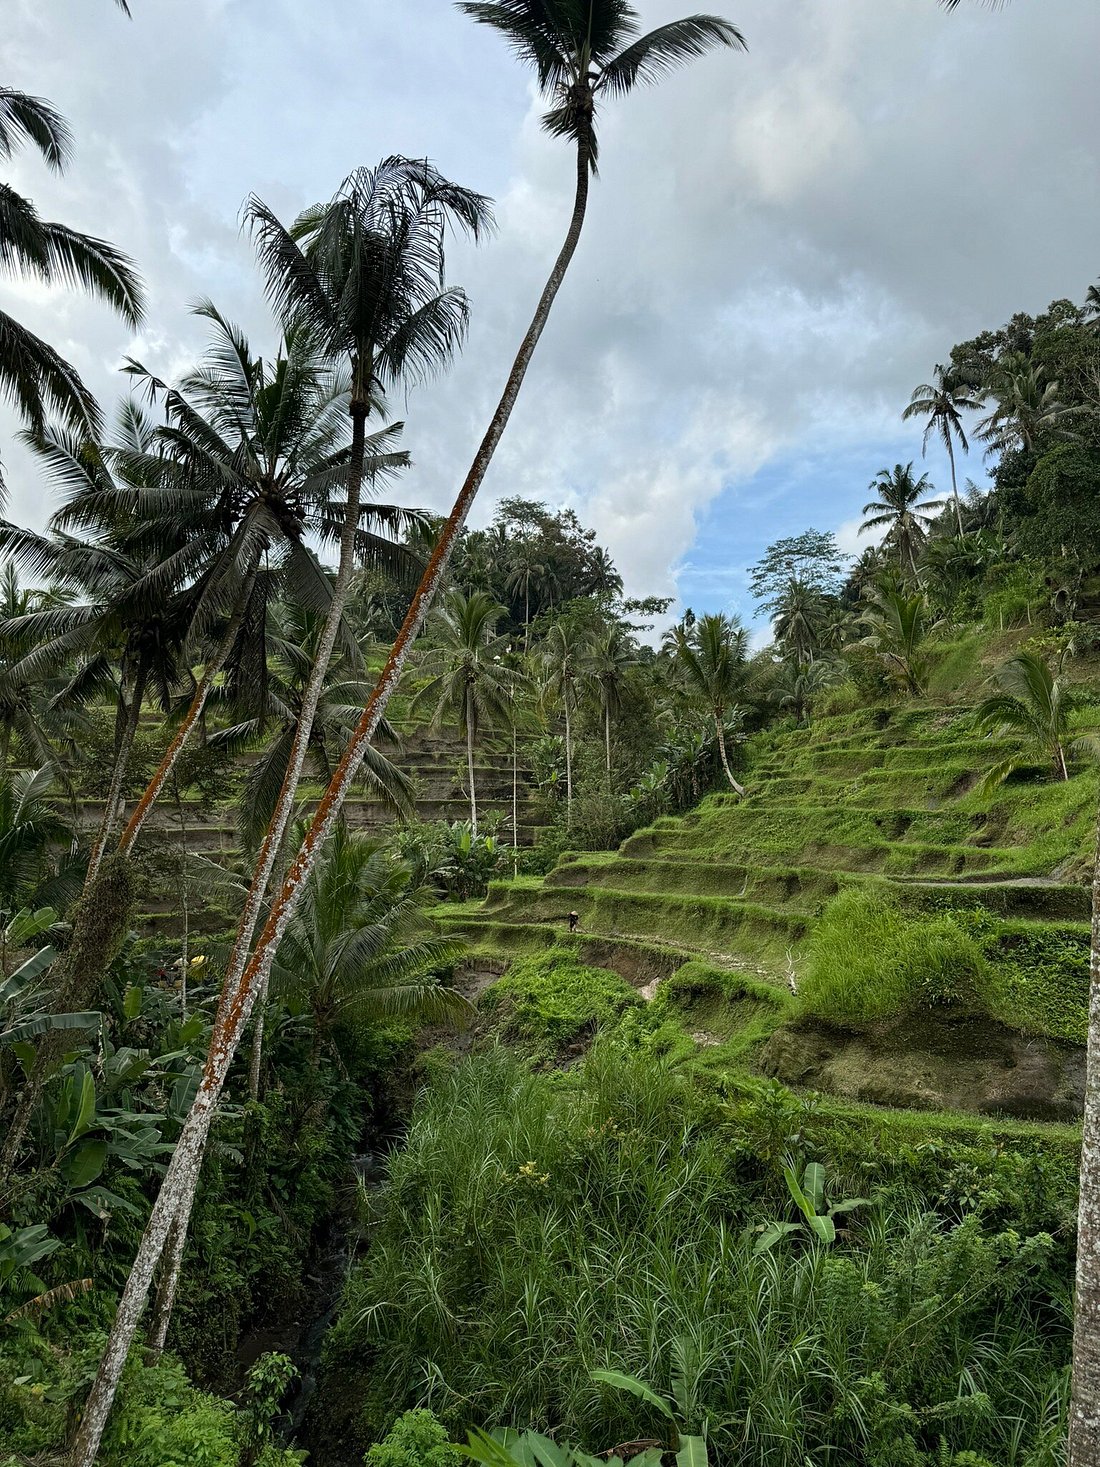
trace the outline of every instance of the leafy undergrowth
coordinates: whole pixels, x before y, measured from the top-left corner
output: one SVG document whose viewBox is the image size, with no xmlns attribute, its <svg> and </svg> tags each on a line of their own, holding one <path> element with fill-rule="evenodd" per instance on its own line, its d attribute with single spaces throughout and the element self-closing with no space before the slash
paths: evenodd
<svg viewBox="0 0 1100 1467">
<path fill-rule="evenodd" d="M 773 1084 L 731 1091 L 609 1035 L 575 1068 L 535 1073 L 506 1051 L 488 1052 L 436 1073 L 367 1218 L 370 1244 L 352 1278 L 328 1348 L 324 1382 L 334 1463 L 351 1462 L 409 1406 L 427 1405 L 458 1440 L 470 1425 L 535 1426 L 598 1451 L 663 1432 L 651 1408 L 593 1382 L 592 1370 L 626 1371 L 667 1396 L 687 1380 L 688 1430 L 707 1430 L 713 1461 L 788 1467 L 835 1460 L 881 1467 L 934 1467 L 952 1461 L 1055 1467 L 1063 1419 L 1075 1155 L 1069 1132 L 984 1127 L 936 1118 L 844 1113 L 806 1103 Z M 761 1231 L 773 1221 L 798 1220 L 782 1170 L 823 1162 L 830 1198 L 863 1197 L 828 1247 L 798 1229 L 761 1253 Z"/>
<path fill-rule="evenodd" d="M 482 998 L 481 1007 L 493 1020 L 498 1036 L 537 1061 L 550 1062 L 592 1038 L 599 1027 L 610 1025 L 627 1010 L 644 1006 L 641 997 L 618 973 L 580 963 L 568 949 L 555 948 L 539 955 L 523 958 L 513 963 L 505 976 L 492 986 Z"/>
</svg>

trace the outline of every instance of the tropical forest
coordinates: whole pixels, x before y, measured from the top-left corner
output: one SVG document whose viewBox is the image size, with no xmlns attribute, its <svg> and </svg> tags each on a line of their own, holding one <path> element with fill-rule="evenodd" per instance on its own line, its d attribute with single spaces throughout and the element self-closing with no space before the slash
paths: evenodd
<svg viewBox="0 0 1100 1467">
<path fill-rule="evenodd" d="M 1100 1442 L 1100 300 L 1095 170 L 1070 55 L 1095 107 L 1093 9 L 929 0 L 746 0 L 739 15 L 686 15 L 652 0 L 433 0 L 428 4 L 13 0 L 0 89 L 0 1467 L 1098 1467 Z M 851 280 L 876 248 L 895 280 L 918 255 L 903 208 L 875 230 L 827 224 L 818 150 L 883 158 L 864 217 L 947 197 L 934 332 Z M 1001 112 L 1005 188 L 982 182 L 982 87 L 1026 111 L 1023 76 L 1048 99 L 1068 171 L 1031 204 L 1033 155 Z M 949 126 L 981 197 L 955 200 L 931 100 L 904 157 L 891 153 L 890 89 L 938 88 L 959 45 L 976 82 Z M 833 304 L 771 278 L 802 267 L 786 214 L 798 192 L 836 257 Z M 791 82 L 805 65 L 876 88 L 855 140 L 810 83 Z M 813 426 L 811 451 L 715 391 L 734 374 Z M 263 74 L 305 77 L 324 51 L 332 68 L 261 116 L 224 111 Z M 198 156 L 249 180 L 226 219 L 178 170 Z M 720 266 L 735 230 L 766 239 L 756 273 Z M 192 86 L 220 123 L 168 126 Z M 207 34 L 243 46 L 204 74 Z"/>
</svg>

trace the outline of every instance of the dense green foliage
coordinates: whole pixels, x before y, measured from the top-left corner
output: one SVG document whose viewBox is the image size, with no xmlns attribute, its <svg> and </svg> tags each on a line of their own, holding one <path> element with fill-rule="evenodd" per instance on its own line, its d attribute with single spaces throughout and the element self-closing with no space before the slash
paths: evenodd
<svg viewBox="0 0 1100 1467">
<path fill-rule="evenodd" d="M 1002 1464 L 1055 1464 L 1066 1342 L 1064 1293 L 1057 1283 L 1060 1220 L 1072 1205 L 1071 1160 L 1000 1149 L 976 1136 L 912 1137 L 885 1129 L 874 1161 L 865 1150 L 866 1138 L 773 1091 L 726 1103 L 694 1086 L 687 1073 L 608 1045 L 561 1078 L 534 1075 L 503 1053 L 482 1055 L 438 1079 L 422 1100 L 370 1218 L 370 1248 L 352 1283 L 328 1354 L 341 1393 L 358 1381 L 364 1416 L 341 1423 L 346 1432 L 379 1433 L 412 1400 L 424 1400 L 454 1432 L 473 1420 L 545 1423 L 596 1451 L 661 1430 L 650 1409 L 594 1385 L 589 1372 L 604 1367 L 636 1374 L 664 1393 L 677 1372 L 688 1377 L 692 1429 L 705 1426 L 718 1459 L 798 1464 L 834 1453 L 869 1464 L 938 1463 L 967 1450 Z M 873 1203 L 848 1217 L 832 1249 L 794 1240 L 754 1257 L 751 1229 L 790 1206 L 779 1163 L 798 1154 L 822 1158 L 842 1189 L 854 1178 Z"/>
</svg>

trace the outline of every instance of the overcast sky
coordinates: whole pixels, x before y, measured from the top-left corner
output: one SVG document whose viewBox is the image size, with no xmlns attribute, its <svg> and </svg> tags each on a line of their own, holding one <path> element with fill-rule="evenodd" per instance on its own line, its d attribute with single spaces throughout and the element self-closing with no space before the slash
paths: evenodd
<svg viewBox="0 0 1100 1467">
<path fill-rule="evenodd" d="M 731 0 L 720 8 L 745 32 L 749 55 L 723 52 L 603 110 L 600 174 L 579 250 L 474 516 L 486 521 L 495 498 L 516 493 L 574 507 L 608 546 L 634 594 L 674 594 L 698 610 L 750 610 L 744 572 L 772 539 L 812 525 L 837 530 L 851 549 L 868 482 L 881 466 L 920 457 L 920 431 L 899 421 L 910 392 L 959 339 L 1062 296 L 1078 299 L 1100 272 L 1100 4 L 1091 0 L 1020 0 L 994 11 L 973 0 L 948 17 L 933 0 Z M 470 342 L 446 377 L 399 404 L 415 466 L 399 490 L 407 502 L 442 509 L 463 477 L 568 220 L 573 173 L 568 147 L 539 131 L 539 104 L 526 74 L 496 37 L 435 0 L 131 0 L 131 23 L 107 0 L 1 0 L 0 80 L 47 97 L 70 118 L 78 142 L 70 172 L 57 180 L 29 153 L 4 172 L 47 215 L 110 238 L 137 259 L 149 285 L 149 324 L 136 340 L 99 305 L 76 296 L 0 279 L 0 302 L 70 357 L 106 403 L 119 395 L 118 362 L 131 353 L 165 376 L 191 363 L 204 338 L 187 305 L 208 294 L 266 349 L 274 336 L 248 246 L 238 233 L 239 206 L 253 190 L 285 218 L 332 193 L 349 170 L 395 152 L 430 157 L 447 176 L 495 197 L 500 230 L 487 246 L 452 248 L 448 273 L 472 298 Z M 0 413 L 13 519 L 41 524 L 51 501 Z M 646 27 L 684 14 L 681 0 L 639 0 Z M 928 470 L 946 488 L 946 464 L 930 453 Z M 963 470 L 983 480 L 980 453 Z"/>
</svg>

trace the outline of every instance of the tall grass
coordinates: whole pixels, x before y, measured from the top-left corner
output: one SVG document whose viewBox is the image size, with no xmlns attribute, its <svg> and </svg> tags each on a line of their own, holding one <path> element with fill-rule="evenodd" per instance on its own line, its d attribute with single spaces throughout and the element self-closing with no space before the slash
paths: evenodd
<svg viewBox="0 0 1100 1467">
<path fill-rule="evenodd" d="M 827 907 L 812 933 L 809 966 L 798 993 L 803 1012 L 837 1023 L 860 1023 L 904 1015 L 941 1004 L 984 1009 L 988 1001 L 988 973 L 980 944 L 948 914 L 930 916 L 904 912 L 895 896 L 887 891 L 855 888 L 842 891 Z"/>
<path fill-rule="evenodd" d="M 567 1075 L 534 1075 L 502 1052 L 461 1064 L 424 1097 L 376 1206 L 366 1257 L 353 1277 L 330 1345 L 330 1370 L 360 1374 L 366 1432 L 378 1436 L 405 1407 L 428 1404 L 454 1432 L 472 1424 L 536 1426 L 596 1450 L 662 1431 L 661 1421 L 644 1405 L 592 1383 L 590 1370 L 609 1367 L 638 1375 L 666 1394 L 676 1359 L 687 1370 L 693 1430 L 707 1426 L 714 1461 L 736 1467 L 902 1467 L 953 1461 L 952 1453 L 974 1451 L 1003 1467 L 1055 1467 L 1061 1423 L 1061 1374 L 1068 1352 L 1067 1318 L 1050 1237 L 937 1214 L 915 1193 L 867 1207 L 830 1251 L 795 1240 L 755 1257 L 749 1227 L 786 1212 L 777 1160 L 767 1165 L 753 1130 L 672 1071 L 604 1047 Z"/>
</svg>

